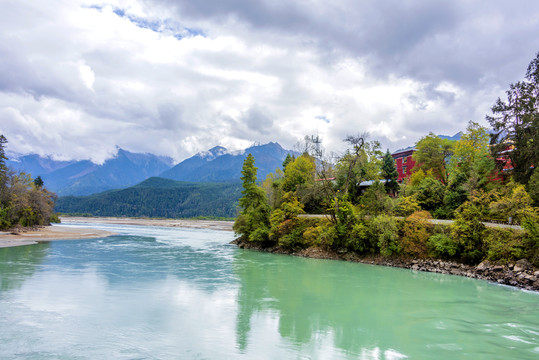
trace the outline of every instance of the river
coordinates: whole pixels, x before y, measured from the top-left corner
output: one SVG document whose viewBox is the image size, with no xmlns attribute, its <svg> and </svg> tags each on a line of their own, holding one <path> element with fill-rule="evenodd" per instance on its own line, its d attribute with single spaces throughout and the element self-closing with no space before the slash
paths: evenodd
<svg viewBox="0 0 539 360">
<path fill-rule="evenodd" d="M 450 359 L 539 359 L 539 294 L 462 277 L 327 260 L 308 259 L 243 250 L 228 244 L 233 238 L 233 233 L 224 231 L 117 225 L 93 224 L 94 228 L 113 231 L 119 235 L 101 239 L 50 242 L 46 244 L 0 249 L 0 359 Z"/>
</svg>

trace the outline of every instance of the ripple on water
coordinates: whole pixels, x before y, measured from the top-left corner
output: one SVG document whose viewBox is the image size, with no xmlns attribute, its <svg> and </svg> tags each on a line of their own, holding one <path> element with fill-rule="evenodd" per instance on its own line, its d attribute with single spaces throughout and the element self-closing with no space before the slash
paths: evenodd
<svg viewBox="0 0 539 360">
<path fill-rule="evenodd" d="M 161 358 L 249 359 L 254 358 L 400 359 L 411 358 L 455 359 L 535 358 L 539 352 L 539 296 L 468 279 L 432 274 L 415 274 L 408 271 L 340 262 L 296 258 L 240 250 L 227 244 L 233 237 L 232 233 L 122 226 L 116 231 L 122 235 L 96 240 L 55 242 L 42 247 L 40 254 L 27 254 L 32 248 L 10 254 L 11 267 L 0 267 L 2 286 L 0 293 L 0 358 L 112 358 L 116 359 Z"/>
</svg>

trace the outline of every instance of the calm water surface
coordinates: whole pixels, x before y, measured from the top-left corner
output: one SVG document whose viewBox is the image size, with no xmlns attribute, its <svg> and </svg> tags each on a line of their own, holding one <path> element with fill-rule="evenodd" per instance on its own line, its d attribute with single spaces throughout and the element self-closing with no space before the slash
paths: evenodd
<svg viewBox="0 0 539 360">
<path fill-rule="evenodd" d="M 459 277 L 333 261 L 306 259 L 241 250 L 228 244 L 234 234 L 227 232 L 133 226 L 94 225 L 96 228 L 112 230 L 121 235 L 103 239 L 53 242 L 46 244 L 0 250 L 0 359 L 406 359 L 539 359 L 539 294 Z"/>
</svg>

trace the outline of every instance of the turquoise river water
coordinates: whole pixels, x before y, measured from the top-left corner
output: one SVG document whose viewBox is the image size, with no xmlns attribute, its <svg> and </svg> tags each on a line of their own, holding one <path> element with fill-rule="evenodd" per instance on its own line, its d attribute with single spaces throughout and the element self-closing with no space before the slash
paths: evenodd
<svg viewBox="0 0 539 360">
<path fill-rule="evenodd" d="M 308 259 L 243 250 L 228 244 L 233 238 L 233 233 L 221 231 L 95 224 L 95 228 L 114 231 L 120 235 L 102 239 L 63 241 L 0 250 L 0 359 L 539 359 L 539 294 L 460 277 L 344 262 Z"/>
</svg>

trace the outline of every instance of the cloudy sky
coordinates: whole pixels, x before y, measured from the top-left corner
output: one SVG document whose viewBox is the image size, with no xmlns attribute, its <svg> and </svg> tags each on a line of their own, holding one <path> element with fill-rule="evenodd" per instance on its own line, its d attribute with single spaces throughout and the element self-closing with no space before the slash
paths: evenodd
<svg viewBox="0 0 539 360">
<path fill-rule="evenodd" d="M 348 134 L 367 132 L 391 150 L 410 145 L 429 132 L 451 135 L 465 128 L 469 119 L 487 125 L 484 118 L 498 96 L 502 96 L 510 83 L 523 79 L 527 65 L 539 50 L 539 0 L 453 0 L 299 0 L 293 1 L 265 0 L 0 0 L 0 130 L 7 138 L 10 152 L 33 153 L 71 159 L 91 159 L 99 163 L 114 154 L 117 146 L 131 151 L 170 155 L 177 161 L 217 145 L 239 150 L 257 142 L 277 141 L 289 149 L 304 135 L 319 133 L 327 150 L 340 152 L 344 146 L 342 139 Z"/>
</svg>

